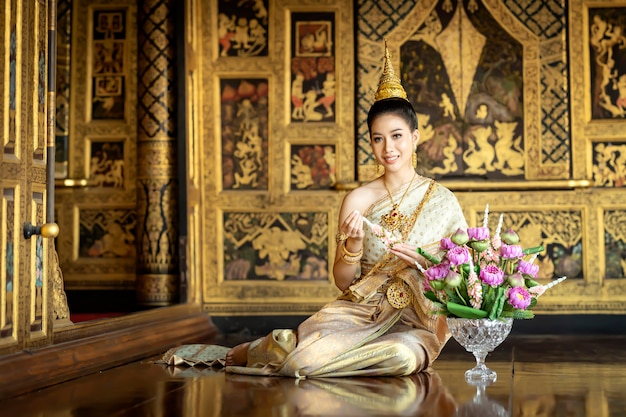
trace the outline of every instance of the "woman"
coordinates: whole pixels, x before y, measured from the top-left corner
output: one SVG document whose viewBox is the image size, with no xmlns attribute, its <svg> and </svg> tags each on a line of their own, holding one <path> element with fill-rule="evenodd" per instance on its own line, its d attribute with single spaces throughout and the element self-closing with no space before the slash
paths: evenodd
<svg viewBox="0 0 626 417">
<path fill-rule="evenodd" d="M 423 284 L 415 262 L 424 263 L 424 259 L 416 253 L 416 246 L 437 250 L 439 240 L 466 226 L 463 214 L 456 198 L 449 190 L 429 179 L 417 175 L 414 166 L 415 151 L 419 140 L 417 116 L 389 62 L 389 54 L 386 50 L 386 63 L 374 103 L 367 116 L 373 155 L 385 171 L 381 176 L 349 193 L 344 199 L 340 212 L 336 255 L 333 270 L 336 286 L 344 292 L 338 299 L 328 304 L 301 324 L 296 332 L 291 330 L 276 330 L 264 338 L 235 347 L 226 354 L 226 372 L 301 377 L 358 376 L 392 376 L 407 375 L 429 368 L 450 336 L 444 317 L 430 314 L 431 304 L 423 295 Z M 398 243 L 379 237 L 384 230 L 395 235 Z"/>
</svg>

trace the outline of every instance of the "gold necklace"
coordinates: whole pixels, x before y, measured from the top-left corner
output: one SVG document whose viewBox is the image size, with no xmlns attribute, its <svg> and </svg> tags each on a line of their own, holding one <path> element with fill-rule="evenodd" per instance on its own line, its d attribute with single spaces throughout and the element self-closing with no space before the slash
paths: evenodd
<svg viewBox="0 0 626 417">
<path fill-rule="evenodd" d="M 392 204 L 392 208 L 389 213 L 381 215 L 381 221 L 385 224 L 382 226 L 389 230 L 394 231 L 398 229 L 406 219 L 406 215 L 400 212 L 399 208 L 407 194 L 414 180 L 417 175 L 415 172 L 412 178 L 399 203 L 394 203 L 392 195 L 383 178 L 383 184 L 388 194 Z"/>
</svg>

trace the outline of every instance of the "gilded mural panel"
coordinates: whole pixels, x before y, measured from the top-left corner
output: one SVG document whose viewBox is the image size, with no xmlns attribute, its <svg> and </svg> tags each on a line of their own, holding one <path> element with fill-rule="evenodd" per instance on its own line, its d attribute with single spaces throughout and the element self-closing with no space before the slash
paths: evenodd
<svg viewBox="0 0 626 417">
<path fill-rule="evenodd" d="M 4 155 L 14 155 L 19 158 L 19 148 L 16 150 L 16 140 L 20 127 L 18 124 L 19 120 L 17 116 L 21 108 L 19 97 L 21 97 L 21 87 L 18 81 L 21 77 L 21 66 L 16 65 L 21 57 L 22 43 L 22 36 L 17 26 L 18 0 L 11 0 L 9 7 L 4 9 L 9 13 L 8 19 L 9 25 L 5 29 L 8 39 L 8 51 L 4 51 L 7 57 L 4 62 L 8 62 L 8 102 L 6 106 L 8 117 L 5 134 L 3 138 Z"/>
<path fill-rule="evenodd" d="M 590 142 L 591 152 L 590 158 L 592 178 L 593 182 L 596 187 L 607 187 L 611 188 L 618 187 L 626 187 L 626 143 L 622 141 L 608 140 L 595 140 Z"/>
<path fill-rule="evenodd" d="M 44 34 L 48 31 L 47 22 L 47 10 L 45 1 L 39 0 L 35 2 L 35 20 L 33 26 L 33 35 L 37 65 L 31 69 L 35 72 L 32 76 L 36 83 L 34 91 L 33 106 L 34 116 L 35 122 L 33 126 L 33 162 L 38 163 L 45 163 L 46 133 L 47 135 L 46 124 L 47 117 L 46 113 L 47 75 L 48 77 L 47 55 L 47 38 Z"/>
<path fill-rule="evenodd" d="M 591 7 L 587 9 L 588 30 L 589 72 L 590 81 L 589 86 L 591 120 L 622 119 L 626 116 L 626 54 L 623 47 L 626 38 L 624 34 L 626 30 L 626 7 L 614 7 L 608 5 L 604 7 Z"/>
<path fill-rule="evenodd" d="M 80 213 L 80 223 L 78 247 L 78 258 L 128 258 L 133 259 L 136 252 L 135 240 L 136 214 L 134 210 L 124 209 L 82 209 Z"/>
<path fill-rule="evenodd" d="M 93 24 L 93 30 L 91 34 L 93 50 L 91 73 L 92 78 L 91 93 L 91 117 L 95 120 L 123 120 L 125 116 L 126 88 L 126 44 L 130 42 L 127 31 L 127 11 L 123 9 L 113 9 L 101 10 L 95 9 L 91 17 Z"/>
<path fill-rule="evenodd" d="M 329 277 L 328 252 L 328 212 L 301 212 L 257 213 L 231 212 L 224 214 L 224 280 L 255 280 L 288 281 L 292 280 L 313 281 L 319 280 L 328 281 Z"/>
<path fill-rule="evenodd" d="M 403 8 L 403 14 L 363 13 L 358 27 L 359 61 L 359 99 L 364 102 L 359 108 L 359 178 L 372 178 L 372 156 L 369 148 L 365 115 L 373 96 L 372 91 L 382 64 L 371 61 L 373 56 L 381 56 L 382 39 L 386 38 L 392 47 L 392 59 L 397 60 L 409 98 L 416 108 L 422 136 L 418 149 L 419 169 L 425 175 L 437 178 L 463 177 L 469 180 L 494 179 L 518 180 L 531 179 L 557 179 L 570 177 L 569 158 L 567 72 L 566 44 L 564 34 L 566 18 L 564 1 L 533 1 L 531 7 L 527 2 L 469 1 L 422 1 L 411 9 Z M 377 7 L 374 1 L 363 0 L 358 3 L 359 10 L 370 10 Z M 379 24 L 381 18 L 391 20 L 388 25 Z"/>
<path fill-rule="evenodd" d="M 332 144 L 325 145 L 321 144 L 315 145 L 292 145 L 290 151 L 291 159 L 291 190 L 314 190 L 329 189 L 336 184 L 336 146 Z"/>
<path fill-rule="evenodd" d="M 125 186 L 125 150 L 126 138 L 92 138 L 87 139 L 87 143 L 89 159 L 87 164 L 88 178 L 90 181 L 90 185 L 97 187 L 105 187 L 119 188 L 123 189 Z"/>
<path fill-rule="evenodd" d="M 235 2 L 196 0 L 200 14 L 189 43 L 194 70 L 187 80 L 187 90 L 200 112 L 192 124 L 189 145 L 199 155 L 190 155 L 190 219 L 198 230 L 189 234 L 190 253 L 194 241 L 200 245 L 200 259 L 189 259 L 189 279 L 202 279 L 202 299 L 205 309 L 213 314 L 270 314 L 309 312 L 338 293 L 331 281 L 329 270 L 335 248 L 333 227 L 343 192 L 331 190 L 337 182 L 354 180 L 353 82 L 352 3 L 347 0 L 280 0 L 272 2 L 256 1 L 250 9 L 225 13 Z M 252 57 L 244 42 L 246 35 L 250 46 L 258 39 L 269 42 L 263 53 Z M 262 37 L 254 33 L 253 18 L 267 30 Z M 232 24 L 240 21 L 246 25 L 232 30 Z"/>
<path fill-rule="evenodd" d="M 72 235 L 59 239 L 57 245 L 66 289 L 128 289 L 134 287 L 136 267 L 136 212 L 135 205 L 112 200 L 108 201 L 98 197 L 85 196 L 79 200 L 72 203 L 64 201 L 58 210 L 56 220 L 59 225 L 68 225 L 66 230 L 71 230 Z M 70 190 L 62 190 L 60 199 L 67 199 L 62 193 Z M 103 201 L 99 203 L 93 203 L 96 198 Z"/>
<path fill-rule="evenodd" d="M 217 5 L 218 10 L 217 25 L 218 31 L 217 36 L 219 55 L 223 57 L 231 56 L 238 57 L 268 56 L 269 47 L 268 42 L 269 20 L 268 8 L 269 0 L 218 0 Z"/>
<path fill-rule="evenodd" d="M 269 82 L 266 78 L 228 79 L 220 79 L 221 103 L 222 169 L 223 181 L 222 185 L 223 189 L 244 190 L 268 190 L 268 160 L 269 100 L 268 94 Z"/>
<path fill-rule="evenodd" d="M 624 113 L 622 107 L 621 91 L 625 80 L 626 68 L 622 55 L 620 36 L 620 29 L 626 20 L 626 4 L 622 2 L 608 1 L 589 1 L 575 0 L 570 2 L 570 32 L 576 36 L 570 44 L 570 55 L 584 58 L 572 61 L 571 70 L 572 99 L 581 104 L 572 108 L 572 148 L 574 157 L 584 163 L 573 165 L 574 174 L 579 177 L 595 178 L 604 187 L 622 187 L 621 182 L 611 183 L 609 177 L 616 177 L 611 171 L 613 162 L 608 161 L 604 163 L 602 159 L 612 153 L 618 158 L 621 153 L 621 145 L 623 141 Z M 619 172 L 622 168 L 616 167 L 614 171 Z"/>
<path fill-rule="evenodd" d="M 335 22 L 335 17 L 333 13 L 299 13 L 293 12 L 291 16 L 291 60 L 290 64 L 291 76 L 291 123 L 310 122 L 335 122 L 335 44 L 334 40 Z"/>
<path fill-rule="evenodd" d="M 58 20 L 60 52 L 57 84 L 58 94 L 56 139 L 66 141 L 66 175 L 57 181 L 55 208 L 61 233 L 55 241 L 66 289 L 133 289 L 135 277 L 135 251 L 132 245 L 137 195 L 137 72 L 137 18 L 136 1 L 122 0 L 113 3 L 103 0 L 69 0 L 60 4 Z M 117 248 L 111 248 L 114 242 L 121 242 Z"/>
</svg>

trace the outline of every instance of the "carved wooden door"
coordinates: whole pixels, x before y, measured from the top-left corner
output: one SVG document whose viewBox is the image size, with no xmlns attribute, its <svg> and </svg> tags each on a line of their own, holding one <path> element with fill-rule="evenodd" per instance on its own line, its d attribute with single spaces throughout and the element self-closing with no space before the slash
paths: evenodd
<svg viewBox="0 0 626 417">
<path fill-rule="evenodd" d="M 1 294 L 0 303 L 0 354 L 48 344 L 51 340 L 50 297 L 48 274 L 52 241 L 37 234 L 27 239 L 24 233 L 24 224 L 41 225 L 46 222 L 46 149 L 47 119 L 48 7 L 45 0 L 26 2 L 18 0 L 8 0 L 0 11 L 0 89 L 3 93 L 0 97 L 0 127 L 2 142 L 0 157 L 2 174 L 0 180 L 0 234 L 1 238 L 0 277 Z"/>
</svg>

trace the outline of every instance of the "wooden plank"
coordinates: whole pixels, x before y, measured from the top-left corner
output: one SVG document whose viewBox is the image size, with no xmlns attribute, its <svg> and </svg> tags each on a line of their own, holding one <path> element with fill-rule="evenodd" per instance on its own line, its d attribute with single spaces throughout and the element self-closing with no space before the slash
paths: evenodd
<svg viewBox="0 0 626 417">
<path fill-rule="evenodd" d="M 102 370 L 163 353 L 172 347 L 187 343 L 208 343 L 217 339 L 219 332 L 208 315 L 199 311 L 198 312 L 171 318 L 167 321 L 159 321 L 151 323 L 142 323 L 122 329 L 116 330 L 53 345 L 33 351 L 25 351 L 0 357 L 0 400 L 29 392 Z"/>
</svg>

